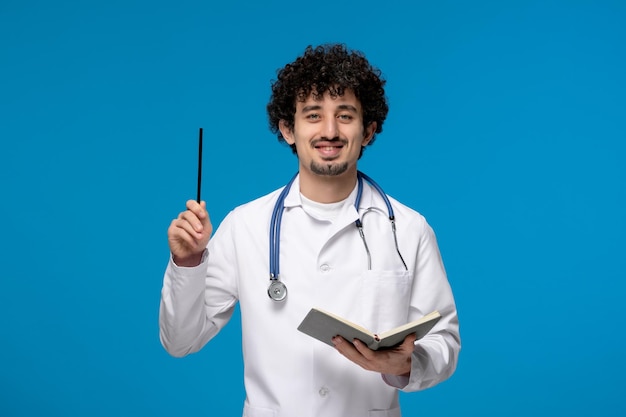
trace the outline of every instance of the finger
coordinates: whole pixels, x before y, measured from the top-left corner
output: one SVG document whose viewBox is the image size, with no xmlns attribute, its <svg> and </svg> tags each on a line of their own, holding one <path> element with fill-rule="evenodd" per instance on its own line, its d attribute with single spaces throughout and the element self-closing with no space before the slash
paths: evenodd
<svg viewBox="0 0 626 417">
<path fill-rule="evenodd" d="M 179 230 L 184 232 L 195 240 L 202 240 L 204 237 L 204 228 L 193 214 L 183 215 L 181 219 L 174 220 L 173 225 L 178 230 L 174 230 L 175 233 Z M 195 217 L 191 219 L 186 218 L 189 216 Z"/>
<path fill-rule="evenodd" d="M 205 227 L 208 226 L 206 225 L 211 226 L 210 219 L 210 217 L 206 208 L 206 202 L 202 200 L 201 204 L 202 212 L 201 211 L 201 216 L 199 217 Z"/>
<path fill-rule="evenodd" d="M 189 200 L 187 203 L 188 211 L 194 214 L 198 221 L 201 225 L 203 231 L 208 231 L 209 235 L 212 231 L 212 226 L 209 215 L 206 209 L 206 202 L 201 200 L 200 204 L 193 200 Z M 193 223 L 196 230 L 200 231 L 196 223 Z"/>
<path fill-rule="evenodd" d="M 208 218 L 208 214 L 206 210 L 206 202 L 202 201 L 199 204 L 197 201 L 193 200 L 188 200 L 186 204 L 186 208 L 190 211 L 194 213 L 198 218 L 199 219 L 203 220 Z"/>
<path fill-rule="evenodd" d="M 367 370 L 373 371 L 377 369 L 377 363 L 366 358 L 357 347 L 356 345 L 359 344 L 369 350 L 365 344 L 355 339 L 352 344 L 340 337 L 338 337 L 332 340 L 338 351 L 347 359 L 364 369 Z"/>
<path fill-rule="evenodd" d="M 204 226 L 202 222 L 194 212 L 190 210 L 181 213 L 178 218 L 181 227 L 186 226 L 184 223 L 187 223 L 189 227 L 183 227 L 187 230 L 193 231 L 193 232 L 197 233 L 200 237 L 204 229 Z"/>
<path fill-rule="evenodd" d="M 366 344 L 357 339 L 353 340 L 353 344 L 356 350 L 367 360 L 373 360 L 375 357 L 375 351 L 372 350 L 368 348 Z"/>
<path fill-rule="evenodd" d="M 363 357 L 361 354 L 352 343 L 350 343 L 341 336 L 337 336 L 332 339 L 333 344 L 334 344 L 336 349 L 344 356 L 354 362 L 359 364 L 363 361 Z"/>
<path fill-rule="evenodd" d="M 200 242 L 202 234 L 195 231 L 189 222 L 180 219 L 176 219 L 172 221 L 172 222 L 168 231 L 169 240 L 173 242 L 179 242 L 185 246 L 191 249 L 196 249 Z"/>
<path fill-rule="evenodd" d="M 408 352 L 412 352 L 414 350 L 415 342 L 417 338 L 415 334 L 409 334 L 411 335 L 407 335 L 403 342 L 399 347 L 402 351 Z"/>
<path fill-rule="evenodd" d="M 348 354 L 349 355 L 354 355 L 354 353 L 358 353 L 358 352 L 354 346 L 342 337 L 340 336 L 336 336 L 332 338 L 332 342 L 337 350 L 344 355 Z"/>
</svg>

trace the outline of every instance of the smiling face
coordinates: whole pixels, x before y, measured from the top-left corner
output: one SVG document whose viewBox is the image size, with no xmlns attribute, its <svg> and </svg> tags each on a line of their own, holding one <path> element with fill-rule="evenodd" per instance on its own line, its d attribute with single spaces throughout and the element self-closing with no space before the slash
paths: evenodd
<svg viewBox="0 0 626 417">
<path fill-rule="evenodd" d="M 311 94 L 305 101 L 297 101 L 294 119 L 294 128 L 289 130 L 281 120 L 280 129 L 282 134 L 289 145 L 295 145 L 299 161 L 299 168 L 302 182 L 326 181 L 334 177 L 355 184 L 357 170 L 356 165 L 361 153 L 362 147 L 367 145 L 375 132 L 376 124 L 372 123 L 364 130 L 362 109 L 359 101 L 351 90 L 345 90 L 342 96 L 331 96 L 327 91 L 321 98 L 317 99 Z"/>
</svg>

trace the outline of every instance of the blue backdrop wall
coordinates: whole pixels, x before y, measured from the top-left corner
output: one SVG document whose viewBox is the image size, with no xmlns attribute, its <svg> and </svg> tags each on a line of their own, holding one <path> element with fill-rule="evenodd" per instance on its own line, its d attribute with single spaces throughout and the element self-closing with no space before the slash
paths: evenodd
<svg viewBox="0 0 626 417">
<path fill-rule="evenodd" d="M 401 396 L 406 415 L 471 416 L 583 415 L 622 416 L 626 412 L 623 320 L 626 272 L 625 235 L 626 2 L 618 1 L 406 1 L 230 2 L 111 0 L 105 2 L 4 0 L 0 6 L 0 177 L 1 183 L 0 416 L 101 416 L 240 415 L 244 398 L 238 317 L 200 353 L 179 360 L 168 356 L 159 344 L 157 318 L 162 275 L 168 256 L 166 230 L 170 221 L 195 194 L 197 128 L 205 128 L 204 192 L 215 224 L 234 206 L 282 186 L 296 169 L 296 159 L 267 130 L 265 107 L 276 69 L 298 56 L 306 45 L 340 41 L 364 52 L 386 77 L 391 111 L 383 133 L 363 157 L 361 166 L 393 196 L 423 213 L 436 231 L 458 305 L 464 346 L 456 375 L 434 389 Z"/>
</svg>

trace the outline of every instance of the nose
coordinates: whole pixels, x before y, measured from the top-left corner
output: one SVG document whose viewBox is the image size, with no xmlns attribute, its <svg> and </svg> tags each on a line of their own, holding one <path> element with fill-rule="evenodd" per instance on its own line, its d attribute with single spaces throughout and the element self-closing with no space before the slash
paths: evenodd
<svg viewBox="0 0 626 417">
<path fill-rule="evenodd" d="M 324 119 L 322 127 L 323 130 L 322 135 L 327 139 L 333 139 L 339 136 L 338 122 L 335 117 L 328 117 Z"/>
</svg>

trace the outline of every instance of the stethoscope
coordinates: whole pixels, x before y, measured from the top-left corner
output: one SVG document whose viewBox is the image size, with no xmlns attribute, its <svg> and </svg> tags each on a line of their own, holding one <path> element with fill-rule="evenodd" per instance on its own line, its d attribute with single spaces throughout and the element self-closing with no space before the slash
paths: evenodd
<svg viewBox="0 0 626 417">
<path fill-rule="evenodd" d="M 284 201 L 292 185 L 298 174 L 296 174 L 284 188 L 278 198 L 274 207 L 271 217 L 269 239 L 269 246 L 270 284 L 268 288 L 268 294 L 270 298 L 276 301 L 284 301 L 287 295 L 287 289 L 285 285 L 279 278 L 280 229 L 282 217 L 284 210 Z M 391 227 L 396 251 L 405 269 L 408 270 L 398 246 L 394 213 L 390 201 L 380 186 L 368 176 L 358 170 L 357 175 L 357 193 L 354 205 L 357 211 L 360 203 L 363 187 L 363 180 L 367 181 L 380 194 L 387 208 L 387 212 Z M 365 215 L 370 212 L 379 212 L 384 214 L 383 210 L 373 207 L 369 207 L 355 223 L 365 248 L 368 261 L 368 270 L 371 270 L 371 254 L 369 250 L 363 229 L 363 220 Z"/>
</svg>

